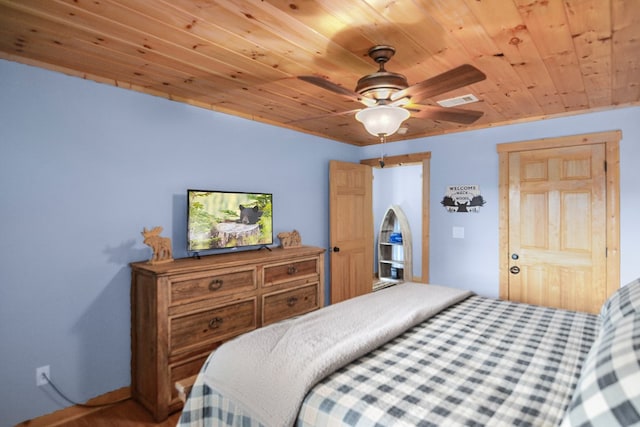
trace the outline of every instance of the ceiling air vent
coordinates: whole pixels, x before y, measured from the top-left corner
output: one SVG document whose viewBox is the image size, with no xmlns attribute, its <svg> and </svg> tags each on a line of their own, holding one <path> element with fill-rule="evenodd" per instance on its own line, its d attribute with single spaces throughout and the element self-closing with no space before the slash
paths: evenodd
<svg viewBox="0 0 640 427">
<path fill-rule="evenodd" d="M 461 105 L 475 102 L 479 101 L 477 97 L 471 94 L 461 96 L 443 100 L 437 101 L 438 104 L 443 107 L 453 107 Z"/>
</svg>

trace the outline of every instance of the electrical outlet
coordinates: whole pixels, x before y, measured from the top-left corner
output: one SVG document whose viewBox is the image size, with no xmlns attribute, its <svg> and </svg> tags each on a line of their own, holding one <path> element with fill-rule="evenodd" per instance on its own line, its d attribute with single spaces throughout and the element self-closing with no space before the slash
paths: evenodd
<svg viewBox="0 0 640 427">
<path fill-rule="evenodd" d="M 36 370 L 36 385 L 40 387 L 41 386 L 47 385 L 49 382 L 47 378 L 50 378 L 50 367 L 51 366 L 47 365 L 46 366 L 38 367 Z"/>
</svg>

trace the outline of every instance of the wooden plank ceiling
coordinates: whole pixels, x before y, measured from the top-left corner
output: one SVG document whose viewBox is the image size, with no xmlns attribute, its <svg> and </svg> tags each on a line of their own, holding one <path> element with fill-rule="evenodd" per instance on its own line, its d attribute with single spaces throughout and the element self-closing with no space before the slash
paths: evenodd
<svg viewBox="0 0 640 427">
<path fill-rule="evenodd" d="M 366 55 L 372 45 L 394 45 L 397 54 L 385 65 L 388 71 L 404 74 L 410 86 L 463 64 L 471 64 L 488 76 L 485 80 L 419 102 L 430 106 L 439 100 L 469 94 L 477 96 L 479 102 L 456 107 L 484 112 L 483 116 L 471 125 L 413 117 L 403 123 L 407 133 L 390 136 L 392 141 L 558 116 L 640 103 L 640 0 L 187 0 L 0 0 L 0 58 L 37 66 L 287 128 L 360 146 L 378 143 L 354 117 L 353 110 L 364 108 L 361 103 L 296 78 L 301 75 L 321 76 L 352 91 L 360 77 L 377 71 L 377 65 Z"/>
</svg>

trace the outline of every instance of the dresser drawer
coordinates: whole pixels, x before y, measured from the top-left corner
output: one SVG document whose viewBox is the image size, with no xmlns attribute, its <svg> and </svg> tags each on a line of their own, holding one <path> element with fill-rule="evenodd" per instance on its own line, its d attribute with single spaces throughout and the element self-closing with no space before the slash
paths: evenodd
<svg viewBox="0 0 640 427">
<path fill-rule="evenodd" d="M 264 325 L 295 316 L 320 308 L 318 298 L 318 282 L 314 284 L 286 291 L 269 294 L 263 296 L 263 323 Z"/>
<path fill-rule="evenodd" d="M 256 298 L 247 300 L 188 315 L 172 318 L 170 322 L 170 354 L 174 354 L 196 347 L 206 346 L 217 341 L 224 340 L 256 328 L 257 324 L 256 313 Z"/>
<path fill-rule="evenodd" d="M 191 274 L 187 275 L 175 276 L 170 279 L 171 293 L 171 303 L 174 304 L 196 299 L 211 298 L 228 295 L 249 290 L 256 289 L 257 285 L 255 268 L 251 267 L 244 270 L 228 270 L 210 271 L 197 275 Z"/>
<path fill-rule="evenodd" d="M 280 264 L 265 266 L 264 271 L 264 285 L 267 286 L 273 285 L 302 278 L 306 276 L 310 276 L 310 280 L 316 281 L 319 270 L 318 261 L 316 257 L 311 259 L 304 259 Z"/>
<path fill-rule="evenodd" d="M 170 398 L 172 403 L 179 401 L 179 393 L 175 386 L 176 382 L 192 376 L 198 374 L 209 355 L 209 351 L 205 355 L 199 358 L 182 363 L 170 366 L 171 397 Z"/>
</svg>

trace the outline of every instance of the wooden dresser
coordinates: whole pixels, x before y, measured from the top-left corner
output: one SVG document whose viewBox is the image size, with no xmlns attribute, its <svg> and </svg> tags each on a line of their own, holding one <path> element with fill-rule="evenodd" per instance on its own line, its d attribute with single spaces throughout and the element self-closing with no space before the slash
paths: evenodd
<svg viewBox="0 0 640 427">
<path fill-rule="evenodd" d="M 131 300 L 132 326 L 132 396 L 152 413 L 156 421 L 163 421 L 167 415 L 183 407 L 174 383 L 197 373 L 210 353 L 225 341 L 261 326 L 323 307 L 324 283 L 324 248 L 304 246 L 299 248 L 247 251 L 205 256 L 199 259 L 187 258 L 156 265 L 140 262 L 131 264 L 132 274 Z"/>
</svg>

